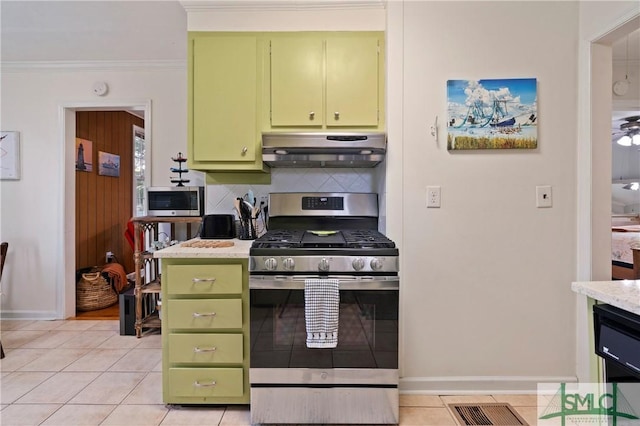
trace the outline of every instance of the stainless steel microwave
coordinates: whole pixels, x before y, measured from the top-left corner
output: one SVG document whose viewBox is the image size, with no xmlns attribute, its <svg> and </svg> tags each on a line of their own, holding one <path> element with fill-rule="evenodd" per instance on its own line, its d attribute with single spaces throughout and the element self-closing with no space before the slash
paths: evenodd
<svg viewBox="0 0 640 426">
<path fill-rule="evenodd" d="M 181 187 L 147 187 L 147 214 L 150 216 L 203 216 L 205 204 L 204 195 L 204 187 L 200 186 L 185 186 Z"/>
</svg>

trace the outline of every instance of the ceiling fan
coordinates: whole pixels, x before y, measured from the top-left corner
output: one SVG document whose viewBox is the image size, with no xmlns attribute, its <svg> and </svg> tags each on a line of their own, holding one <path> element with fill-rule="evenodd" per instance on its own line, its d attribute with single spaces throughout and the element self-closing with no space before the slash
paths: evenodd
<svg viewBox="0 0 640 426">
<path fill-rule="evenodd" d="M 628 116 L 630 117 L 623 118 L 624 122 L 619 126 L 620 131 L 615 131 L 612 136 L 615 141 L 620 145 L 625 146 L 640 145 L 640 115 Z"/>
</svg>

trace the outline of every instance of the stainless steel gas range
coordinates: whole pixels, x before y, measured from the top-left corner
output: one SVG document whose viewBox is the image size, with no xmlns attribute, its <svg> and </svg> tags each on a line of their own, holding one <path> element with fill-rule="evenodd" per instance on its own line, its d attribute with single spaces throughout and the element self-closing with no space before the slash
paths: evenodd
<svg viewBox="0 0 640 426">
<path fill-rule="evenodd" d="M 378 231 L 378 194 L 366 193 L 272 193 L 269 200 L 268 232 L 254 242 L 250 250 L 250 318 L 251 344 L 250 353 L 251 423 L 307 423 L 388 424 L 398 423 L 398 328 L 399 256 L 394 243 Z M 334 326 L 320 336 L 327 339 L 317 348 L 313 339 L 318 336 L 315 326 Z"/>
</svg>

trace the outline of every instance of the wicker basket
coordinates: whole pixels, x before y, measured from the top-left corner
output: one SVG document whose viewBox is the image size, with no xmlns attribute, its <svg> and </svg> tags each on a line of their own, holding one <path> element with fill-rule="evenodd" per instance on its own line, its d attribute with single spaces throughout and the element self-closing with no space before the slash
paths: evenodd
<svg viewBox="0 0 640 426">
<path fill-rule="evenodd" d="M 107 280 L 106 280 L 99 271 L 92 273 L 84 273 L 77 284 L 76 293 L 76 309 L 79 311 L 91 311 L 106 308 L 118 302 L 118 295 Z"/>
</svg>

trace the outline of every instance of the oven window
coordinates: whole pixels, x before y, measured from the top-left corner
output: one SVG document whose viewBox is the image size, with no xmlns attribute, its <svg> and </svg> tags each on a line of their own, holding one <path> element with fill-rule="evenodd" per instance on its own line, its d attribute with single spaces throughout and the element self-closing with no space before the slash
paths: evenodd
<svg viewBox="0 0 640 426">
<path fill-rule="evenodd" d="M 340 303 L 338 337 L 338 344 L 336 348 L 307 348 L 304 309 L 304 290 L 295 290 L 255 289 L 250 291 L 251 317 L 251 350 L 250 359 L 252 368 L 373 368 L 398 369 L 398 292 L 382 290 L 368 291 L 340 290 Z"/>
</svg>

